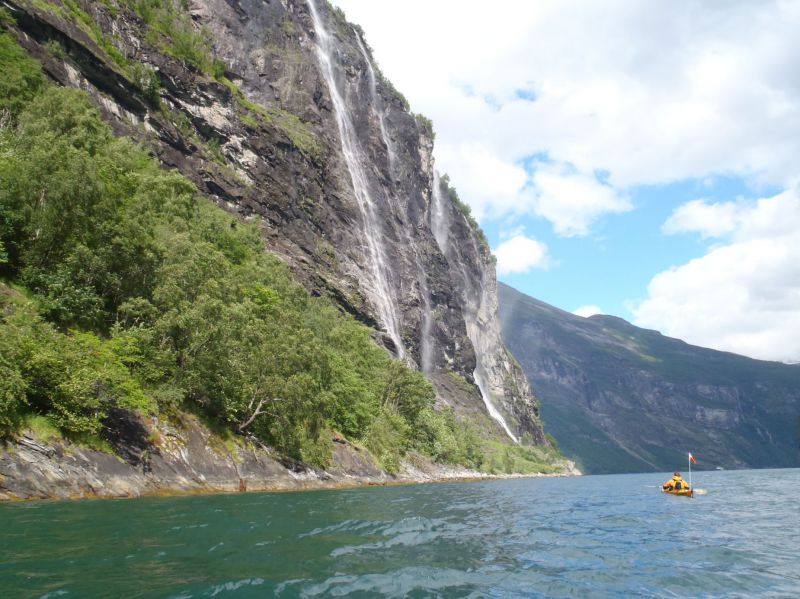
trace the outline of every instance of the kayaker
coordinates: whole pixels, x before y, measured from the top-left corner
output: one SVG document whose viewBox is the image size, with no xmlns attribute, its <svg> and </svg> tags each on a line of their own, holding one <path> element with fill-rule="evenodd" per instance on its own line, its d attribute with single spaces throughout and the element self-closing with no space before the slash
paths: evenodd
<svg viewBox="0 0 800 599">
<path fill-rule="evenodd" d="M 671 480 L 667 481 L 663 486 L 662 484 L 662 490 L 667 491 L 688 489 L 689 487 L 687 483 L 684 480 L 679 472 L 675 472 Z"/>
</svg>

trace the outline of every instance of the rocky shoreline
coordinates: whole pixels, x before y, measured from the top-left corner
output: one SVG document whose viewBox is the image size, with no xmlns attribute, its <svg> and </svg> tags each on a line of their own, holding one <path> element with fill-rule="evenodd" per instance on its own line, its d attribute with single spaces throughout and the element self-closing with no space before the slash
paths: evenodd
<svg viewBox="0 0 800 599">
<path fill-rule="evenodd" d="M 259 491 L 292 491 L 447 481 L 463 481 L 549 475 L 492 475 L 460 467 L 433 463 L 420 456 L 410 456 L 396 475 L 390 474 L 380 468 L 368 451 L 338 437 L 334 438 L 331 466 L 326 470 L 315 469 L 299 462 L 279 457 L 269 448 L 249 442 L 224 442 L 193 416 L 185 413 L 171 423 L 156 419 L 145 421 L 129 414 L 117 414 L 114 435 L 108 438 L 117 456 L 62 441 L 46 442 L 29 431 L 0 447 L 0 501 L 48 499 L 125 498 L 153 495 L 170 495 Z M 560 476 L 580 474 L 571 463 Z"/>
</svg>

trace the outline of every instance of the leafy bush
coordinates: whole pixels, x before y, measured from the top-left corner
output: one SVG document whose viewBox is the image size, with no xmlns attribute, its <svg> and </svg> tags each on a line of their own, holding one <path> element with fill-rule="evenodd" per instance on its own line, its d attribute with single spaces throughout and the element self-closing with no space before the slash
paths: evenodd
<svg viewBox="0 0 800 599">
<path fill-rule="evenodd" d="M 3 67 L 3 74 L 0 78 L 0 118 L 5 110 L 15 116 L 21 109 L 44 85 L 44 79 L 40 65 L 35 60 L 31 59 L 9 34 L 0 32 L 0 63 Z"/>
<path fill-rule="evenodd" d="M 557 450 L 544 446 L 533 447 L 518 445 L 511 445 L 490 441 L 484 446 L 486 460 L 481 469 L 487 472 L 495 474 L 502 473 L 551 473 L 558 472 L 561 468 L 560 463 L 562 459 Z"/>
<path fill-rule="evenodd" d="M 10 27 L 15 25 L 16 21 L 12 13 L 7 7 L 3 6 L 4 7 L 0 7 L 0 25 L 6 26 Z"/>
<path fill-rule="evenodd" d="M 135 84 L 140 90 L 149 103 L 156 108 L 160 107 L 160 97 L 161 83 L 157 73 L 151 66 L 143 63 L 135 62 L 130 67 L 130 74 Z"/>
<path fill-rule="evenodd" d="M 173 0 L 127 0 L 127 4 L 146 23 L 148 32 L 148 41 L 159 47 L 161 51 L 176 58 L 208 75 L 214 75 L 225 69 L 214 58 L 209 35 L 202 30 L 196 29 L 188 12 L 187 3 Z"/>
<path fill-rule="evenodd" d="M 364 437 L 364 444 L 377 459 L 383 468 L 390 473 L 397 473 L 400 468 L 402 458 L 408 449 L 408 439 L 411 433 L 410 426 L 402 416 L 390 409 L 383 409 L 371 423 Z"/>
<path fill-rule="evenodd" d="M 424 115 L 419 113 L 415 113 L 414 116 L 415 120 L 422 131 L 428 138 L 433 139 L 435 138 L 435 134 L 433 126 L 433 122 L 429 118 Z"/>
<path fill-rule="evenodd" d="M 51 421 L 67 434 L 98 434 L 111 406 L 150 412 L 155 408 L 153 402 L 146 397 L 138 383 L 114 353 L 111 344 L 91 333 L 79 332 L 64 334 L 39 318 L 29 305 L 6 306 L 0 321 L 0 370 L 4 375 L 0 384 L 0 426 L 8 432 L 20 423 L 25 408 L 29 407 L 38 412 L 49 414 Z"/>
<path fill-rule="evenodd" d="M 458 422 L 452 409 L 447 408 L 437 412 L 431 409 L 422 410 L 417 421 L 417 429 L 415 437 L 415 449 L 434 458 L 436 461 L 463 465 L 477 470 L 483 465 L 484 455 L 480 440 L 472 425 Z"/>
<path fill-rule="evenodd" d="M 16 353 L 16 349 L 4 333 L 0 340 L 0 435 L 10 432 L 17 428 L 27 407 L 27 383 L 19 368 L 20 360 Z M 0 332 L 6 332 L 0 324 Z"/>
</svg>

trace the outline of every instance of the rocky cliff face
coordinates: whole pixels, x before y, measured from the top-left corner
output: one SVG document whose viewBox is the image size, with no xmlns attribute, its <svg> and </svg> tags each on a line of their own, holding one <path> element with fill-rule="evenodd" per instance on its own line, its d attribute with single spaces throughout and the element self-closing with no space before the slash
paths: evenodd
<svg viewBox="0 0 800 599">
<path fill-rule="evenodd" d="M 438 387 L 440 401 L 465 414 L 489 411 L 494 436 L 544 442 L 536 404 L 523 373 L 505 351 L 499 332 L 494 262 L 465 215 L 439 187 L 432 156 L 433 134 L 427 121 L 412 114 L 404 100 L 375 67 L 362 32 L 323 0 L 189 0 L 190 29 L 208 39 L 208 51 L 220 62 L 213 64 L 214 76 L 177 57 L 126 2 L 77 4 L 96 26 L 87 27 L 70 5 L 19 0 L 3 0 L 17 21 L 13 29 L 21 43 L 45 65 L 46 72 L 58 83 L 86 89 L 117 131 L 147 143 L 166 166 L 180 169 L 208 197 L 245 218 L 260 217 L 269 247 L 283 257 L 314 292 L 332 294 L 344 308 L 376 329 L 376 339 L 396 355 L 426 372 Z M 143 85 L 136 72 L 153 73 L 158 85 Z M 467 382 L 453 385 L 453 373 Z"/>
<path fill-rule="evenodd" d="M 741 356 L 697 347 L 634 326 L 621 319 L 608 316 L 577 317 L 522 294 L 506 286 L 500 286 L 500 310 L 504 337 L 543 399 L 543 417 L 565 454 L 579 463 L 584 471 L 592 473 L 668 470 L 685 467 L 688 451 L 699 457 L 699 468 L 792 467 L 800 466 L 800 366 L 754 360 Z"/>
</svg>

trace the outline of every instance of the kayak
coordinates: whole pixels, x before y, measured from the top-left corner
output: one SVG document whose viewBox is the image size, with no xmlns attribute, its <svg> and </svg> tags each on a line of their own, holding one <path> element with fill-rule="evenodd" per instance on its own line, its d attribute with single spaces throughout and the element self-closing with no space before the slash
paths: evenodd
<svg viewBox="0 0 800 599">
<path fill-rule="evenodd" d="M 672 489 L 668 490 L 662 489 L 662 492 L 679 496 L 693 497 L 693 490 L 685 488 L 684 489 L 676 490 Z"/>
</svg>

